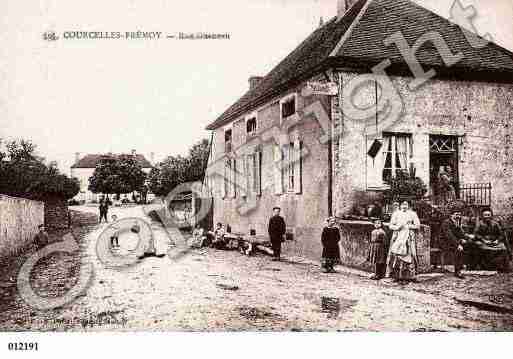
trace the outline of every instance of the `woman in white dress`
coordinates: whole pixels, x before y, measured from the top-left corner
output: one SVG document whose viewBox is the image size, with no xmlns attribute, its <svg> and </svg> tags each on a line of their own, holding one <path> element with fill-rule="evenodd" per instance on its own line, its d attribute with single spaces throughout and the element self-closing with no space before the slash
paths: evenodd
<svg viewBox="0 0 513 359">
<path fill-rule="evenodd" d="M 416 213 L 410 209 L 408 202 L 403 202 L 400 207 L 400 210 L 393 213 L 390 223 L 390 228 L 393 232 L 390 248 L 387 261 L 387 269 L 386 276 L 398 280 L 415 280 L 417 264 L 416 236 L 416 232 L 420 227 L 420 221 Z"/>
</svg>

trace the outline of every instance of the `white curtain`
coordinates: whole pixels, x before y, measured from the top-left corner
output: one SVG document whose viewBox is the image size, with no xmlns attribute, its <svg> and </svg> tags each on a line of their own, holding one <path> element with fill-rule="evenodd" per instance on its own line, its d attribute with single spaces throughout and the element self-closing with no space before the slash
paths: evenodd
<svg viewBox="0 0 513 359">
<path fill-rule="evenodd" d="M 404 136 L 397 136 L 396 139 L 396 157 L 398 160 L 396 161 L 396 165 L 397 169 L 401 169 L 406 170 L 407 168 L 407 159 L 408 145 L 409 145 L 408 141 L 408 137 Z"/>
</svg>

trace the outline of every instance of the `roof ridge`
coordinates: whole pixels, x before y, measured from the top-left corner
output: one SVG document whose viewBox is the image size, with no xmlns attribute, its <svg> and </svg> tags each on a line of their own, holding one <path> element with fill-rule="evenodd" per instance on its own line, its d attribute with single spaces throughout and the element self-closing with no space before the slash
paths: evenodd
<svg viewBox="0 0 513 359">
<path fill-rule="evenodd" d="M 452 25 L 456 26 L 464 33 L 469 34 L 487 42 L 487 46 L 492 45 L 490 46 L 498 48 L 498 50 L 503 51 L 509 54 L 513 58 L 513 56 L 513 52 L 499 45 L 493 41 L 489 41 L 480 35 L 452 21 L 451 22 L 451 18 L 446 18 L 427 8 L 411 0 L 402 0 L 409 3 L 418 8 L 430 13 L 436 17 L 441 20 L 446 21 Z M 373 1 L 381 1 L 379 0 L 370 0 Z M 512 58 L 512 64 L 513 60 Z"/>
<path fill-rule="evenodd" d="M 335 56 L 335 55 L 340 49 L 352 33 L 353 30 L 359 22 L 367 10 L 370 3 L 374 1 L 375 0 L 365 0 L 366 2 L 362 7 L 358 14 L 352 22 L 348 29 L 346 31 L 343 35 L 340 40 L 330 54 L 329 57 Z M 355 6 L 357 3 L 356 1 L 351 7 L 351 8 Z M 340 21 L 344 18 L 342 17 L 337 21 Z"/>
</svg>

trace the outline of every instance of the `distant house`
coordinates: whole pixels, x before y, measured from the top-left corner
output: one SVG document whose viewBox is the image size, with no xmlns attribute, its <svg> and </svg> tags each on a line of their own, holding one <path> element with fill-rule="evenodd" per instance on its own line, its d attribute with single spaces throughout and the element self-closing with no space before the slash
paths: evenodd
<svg viewBox="0 0 513 359">
<path fill-rule="evenodd" d="M 73 198 L 78 201 L 83 201 L 87 203 L 91 202 L 98 201 L 102 194 L 95 194 L 88 190 L 89 183 L 89 179 L 93 174 L 97 164 L 105 157 L 116 157 L 123 154 L 115 154 L 111 153 L 101 154 L 88 154 L 81 157 L 79 153 L 75 153 L 75 162 L 71 167 L 71 177 L 77 178 L 80 183 L 80 192 Z M 146 159 L 144 155 L 136 153 L 136 150 L 132 150 L 131 155 L 135 157 L 138 162 L 141 166 L 143 171 L 148 174 L 153 167 L 153 163 Z M 127 198 L 132 199 L 127 195 L 123 195 L 122 198 Z M 151 155 L 151 159 L 153 162 L 153 152 Z M 108 196 L 112 199 L 112 194 Z"/>
<path fill-rule="evenodd" d="M 295 251 L 317 258 L 320 254 L 319 237 L 327 216 L 348 214 L 357 203 L 360 194 L 378 195 L 388 188 L 390 179 L 411 168 L 428 186 L 430 195 L 436 194 L 435 179 L 441 167 L 450 168 L 456 195 L 465 201 L 489 205 L 498 213 L 508 211 L 506 198 L 513 193 L 513 102 L 513 53 L 493 43 L 488 43 L 458 26 L 409 0 L 338 0 L 338 15 L 320 26 L 292 52 L 264 77 L 250 77 L 248 91 L 206 128 L 213 133 L 212 148 L 205 182 L 213 198 L 214 221 L 228 224 L 237 232 L 248 233 L 252 228 L 259 234 L 266 235 L 268 220 L 274 206 L 281 206 L 289 230 L 296 240 Z M 273 130 L 287 127 L 287 136 L 276 136 Z M 324 111 L 327 121 L 319 121 Z M 425 77 L 418 77 L 419 67 Z M 354 80 L 359 85 L 350 88 Z M 317 121 L 308 113 L 317 115 Z"/>
</svg>

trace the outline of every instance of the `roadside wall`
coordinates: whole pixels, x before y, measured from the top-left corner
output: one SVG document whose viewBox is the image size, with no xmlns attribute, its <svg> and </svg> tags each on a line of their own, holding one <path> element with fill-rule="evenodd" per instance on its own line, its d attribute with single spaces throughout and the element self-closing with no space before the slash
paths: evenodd
<svg viewBox="0 0 513 359">
<path fill-rule="evenodd" d="M 374 270 L 367 260 L 370 247 L 370 235 L 374 227 L 371 222 L 359 221 L 339 221 L 341 232 L 341 240 L 340 244 L 341 254 L 341 261 L 343 265 L 356 268 L 367 271 Z M 416 236 L 418 262 L 418 272 L 425 273 L 429 271 L 431 266 L 430 251 L 430 241 L 431 235 L 430 226 L 422 225 Z M 388 240 L 390 240 L 392 234 L 387 225 L 384 226 L 387 233 Z"/>
<path fill-rule="evenodd" d="M 44 206 L 43 202 L 35 201 L 7 196 L 0 194 L 0 258 L 17 254 L 21 252 L 25 247 L 31 243 L 38 230 L 38 225 L 44 223 Z"/>
</svg>

